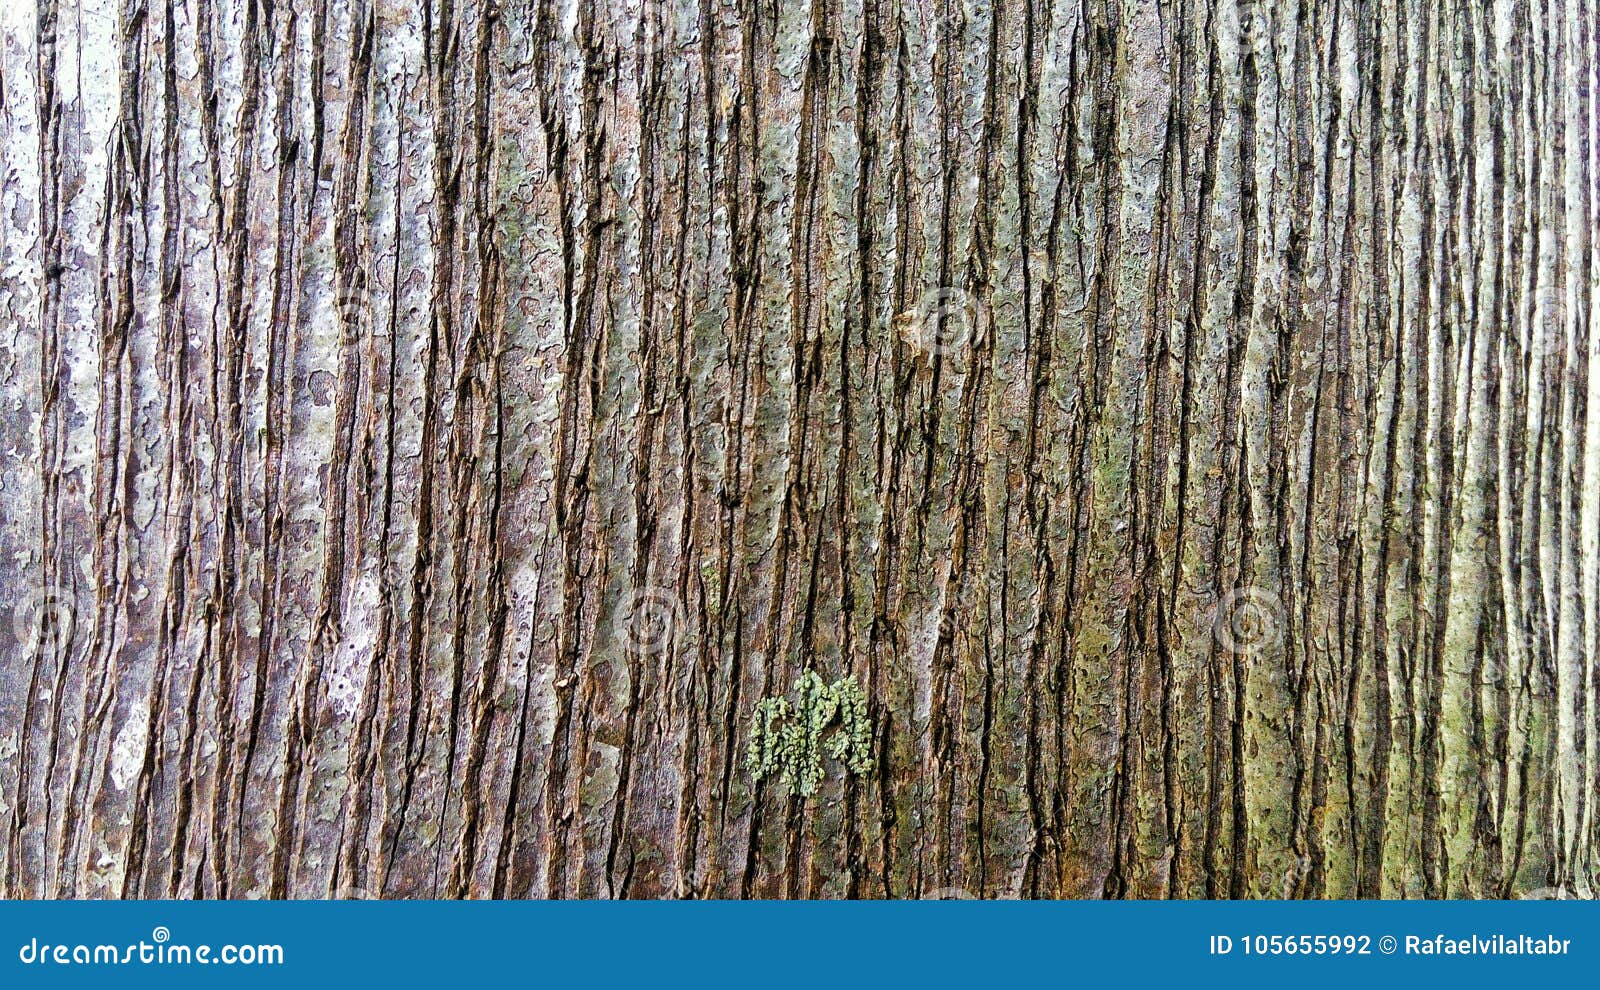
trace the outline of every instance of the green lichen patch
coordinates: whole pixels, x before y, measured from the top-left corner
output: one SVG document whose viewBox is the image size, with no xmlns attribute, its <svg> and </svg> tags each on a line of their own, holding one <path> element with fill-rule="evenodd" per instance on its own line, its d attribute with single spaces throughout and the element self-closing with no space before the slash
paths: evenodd
<svg viewBox="0 0 1600 990">
<path fill-rule="evenodd" d="M 867 710 L 867 699 L 854 675 L 829 683 L 808 667 L 794 685 L 795 703 L 781 695 L 764 698 L 755 707 L 747 768 L 756 782 L 775 772 L 790 794 L 805 799 L 814 792 L 825 776 L 824 755 L 844 763 L 850 774 L 863 775 L 873 766 L 870 750 L 871 725 Z"/>
</svg>

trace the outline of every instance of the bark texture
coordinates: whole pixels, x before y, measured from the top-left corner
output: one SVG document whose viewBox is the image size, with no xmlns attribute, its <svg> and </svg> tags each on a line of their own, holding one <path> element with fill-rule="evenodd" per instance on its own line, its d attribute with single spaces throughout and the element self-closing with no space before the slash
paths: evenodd
<svg viewBox="0 0 1600 990">
<path fill-rule="evenodd" d="M 0 670 L 0 803 L 7 897 L 1517 896 L 1594 893 L 1600 862 L 1600 7 L 1591 0 L 8 0 L 0 8 L 0 600 L 9 603 Z M 870 701 L 872 770 L 852 776 L 836 761 L 808 801 L 744 768 L 753 712 L 810 667 L 828 681 L 855 676 Z"/>
</svg>

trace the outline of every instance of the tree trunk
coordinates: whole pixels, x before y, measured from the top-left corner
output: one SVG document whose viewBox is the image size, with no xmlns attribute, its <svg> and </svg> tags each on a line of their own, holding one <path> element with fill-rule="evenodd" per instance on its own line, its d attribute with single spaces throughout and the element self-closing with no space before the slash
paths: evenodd
<svg viewBox="0 0 1600 990">
<path fill-rule="evenodd" d="M 1517 896 L 1594 893 L 1600 868 L 1600 9 L 1594 0 L 843 0 L 602 3 L 598 0 L 41 0 L 0 6 L 4 170 L 0 223 L 0 602 L 10 602 L 0 673 L 0 794 L 7 897 L 1186 897 Z M 869 699 L 871 769 L 831 761 L 809 798 L 746 766 L 754 712 L 808 670 L 859 683 Z"/>
</svg>

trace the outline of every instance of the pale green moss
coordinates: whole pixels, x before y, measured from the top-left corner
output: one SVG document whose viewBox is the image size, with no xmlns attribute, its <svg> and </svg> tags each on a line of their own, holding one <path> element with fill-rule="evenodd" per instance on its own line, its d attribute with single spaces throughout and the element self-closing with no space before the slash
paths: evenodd
<svg viewBox="0 0 1600 990">
<path fill-rule="evenodd" d="M 870 749 L 871 728 L 865 695 L 854 675 L 828 684 L 809 667 L 801 675 L 793 688 L 798 701 L 793 705 L 782 695 L 762 699 L 755 708 L 747 767 L 755 782 L 776 771 L 782 784 L 794 796 L 809 797 L 824 778 L 823 755 L 842 761 L 850 772 L 861 776 L 872 768 Z"/>
</svg>

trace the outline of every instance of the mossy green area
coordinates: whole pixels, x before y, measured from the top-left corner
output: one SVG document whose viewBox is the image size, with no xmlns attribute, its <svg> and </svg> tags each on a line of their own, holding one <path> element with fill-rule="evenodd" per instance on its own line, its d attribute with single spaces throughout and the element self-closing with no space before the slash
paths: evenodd
<svg viewBox="0 0 1600 990">
<path fill-rule="evenodd" d="M 871 725 L 867 710 L 867 698 L 854 675 L 828 683 L 816 672 L 808 667 L 794 685 L 795 703 L 781 695 L 763 698 L 755 708 L 747 767 L 756 783 L 775 772 L 790 794 L 804 799 L 813 794 L 826 775 L 824 755 L 842 763 L 850 773 L 860 775 L 869 772 L 873 764 L 870 749 Z"/>
</svg>

